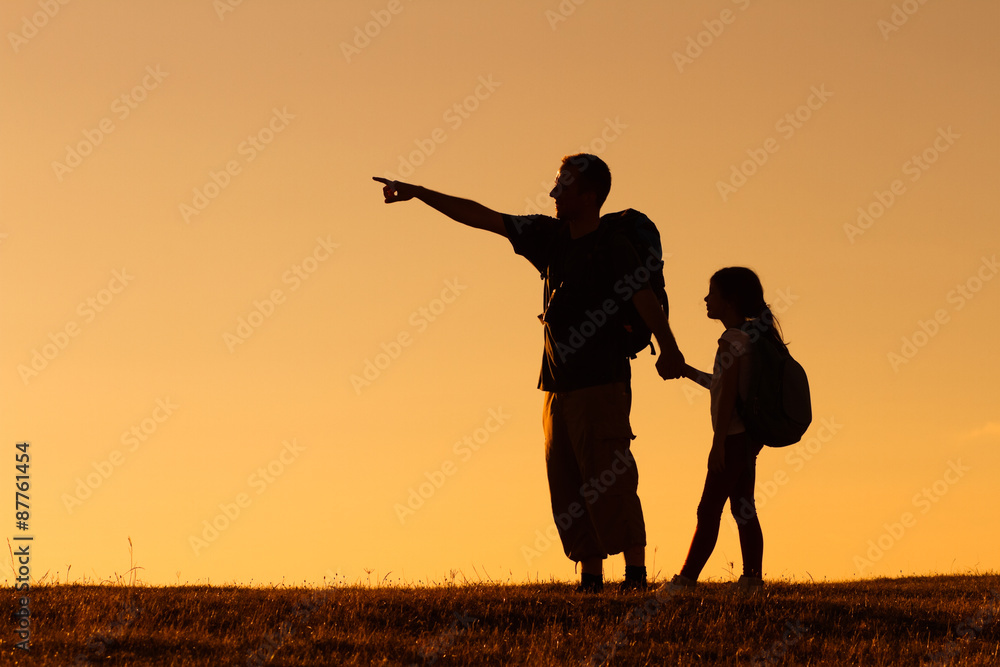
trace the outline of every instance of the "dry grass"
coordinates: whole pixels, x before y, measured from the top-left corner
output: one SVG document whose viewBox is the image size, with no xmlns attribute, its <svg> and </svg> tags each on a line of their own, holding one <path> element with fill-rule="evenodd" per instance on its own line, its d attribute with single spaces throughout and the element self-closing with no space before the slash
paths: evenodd
<svg viewBox="0 0 1000 667">
<path fill-rule="evenodd" d="M 921 664 L 1000 665 L 1000 574 L 909 578 L 821 584 L 771 583 L 762 595 L 748 598 L 733 594 L 725 584 L 707 584 L 692 592 L 583 596 L 562 584 L 441 586 L 436 588 L 341 586 L 318 588 L 177 587 L 49 585 L 31 589 L 31 655 L 15 648 L 14 617 L 9 614 L 0 645 L 0 663 L 23 665 L 474 665 L 674 665 L 678 664 L 915 665 Z M 17 594 L 7 590 L 8 608 L 14 612 Z"/>
</svg>

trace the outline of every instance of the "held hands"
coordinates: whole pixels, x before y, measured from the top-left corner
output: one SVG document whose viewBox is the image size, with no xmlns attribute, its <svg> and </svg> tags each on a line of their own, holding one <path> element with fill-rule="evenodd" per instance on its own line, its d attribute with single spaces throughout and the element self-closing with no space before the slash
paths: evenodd
<svg viewBox="0 0 1000 667">
<path fill-rule="evenodd" d="M 655 364 L 658 373 L 664 380 L 680 378 L 684 376 L 685 367 L 685 363 L 683 354 L 675 346 L 672 350 L 661 348 L 661 353 Z"/>
<path fill-rule="evenodd" d="M 383 195 L 386 203 L 391 203 L 409 200 L 416 196 L 418 187 L 410 184 L 379 177 L 373 177 L 373 180 L 384 184 L 383 191 Z"/>
</svg>

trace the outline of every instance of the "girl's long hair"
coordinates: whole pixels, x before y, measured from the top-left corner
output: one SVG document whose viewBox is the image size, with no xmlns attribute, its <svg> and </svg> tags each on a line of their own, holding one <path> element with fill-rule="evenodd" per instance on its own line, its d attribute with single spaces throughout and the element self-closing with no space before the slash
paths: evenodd
<svg viewBox="0 0 1000 667">
<path fill-rule="evenodd" d="M 739 314 L 745 318 L 744 331 L 753 336 L 765 335 L 769 336 L 783 347 L 786 346 L 779 323 L 764 299 L 763 288 L 759 278 L 753 270 L 745 267 L 727 267 L 717 271 L 710 280 L 717 288 L 724 299 L 734 304 Z"/>
</svg>

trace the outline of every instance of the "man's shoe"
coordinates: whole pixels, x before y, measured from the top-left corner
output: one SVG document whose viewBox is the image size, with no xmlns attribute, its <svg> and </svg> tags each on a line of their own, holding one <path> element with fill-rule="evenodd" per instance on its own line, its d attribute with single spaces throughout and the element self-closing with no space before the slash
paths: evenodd
<svg viewBox="0 0 1000 667">
<path fill-rule="evenodd" d="M 598 575 L 582 574 L 581 577 L 581 583 L 576 589 L 576 593 L 602 593 L 604 585 L 602 577 Z"/>
<path fill-rule="evenodd" d="M 649 586 L 647 581 L 645 578 L 639 579 L 631 579 L 627 578 L 619 584 L 619 593 L 625 593 L 640 592 L 648 590 Z"/>
<path fill-rule="evenodd" d="M 619 592 L 624 593 L 628 593 L 638 591 L 646 591 L 649 587 L 647 581 L 647 573 L 644 565 L 626 565 L 625 572 L 625 579 L 619 585 Z"/>
</svg>

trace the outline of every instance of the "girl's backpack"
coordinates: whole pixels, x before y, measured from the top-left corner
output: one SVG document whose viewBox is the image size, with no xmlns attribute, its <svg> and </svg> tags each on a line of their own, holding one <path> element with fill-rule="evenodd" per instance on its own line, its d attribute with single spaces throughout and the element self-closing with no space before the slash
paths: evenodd
<svg viewBox="0 0 1000 667">
<path fill-rule="evenodd" d="M 790 354 L 785 346 L 777 341 L 771 335 L 752 328 L 748 333 L 750 337 L 750 378 L 746 400 L 738 400 L 737 411 L 744 423 L 748 437 L 771 447 L 784 447 L 800 441 L 812 420 L 810 395 L 807 377 L 803 368 Z"/>
</svg>

